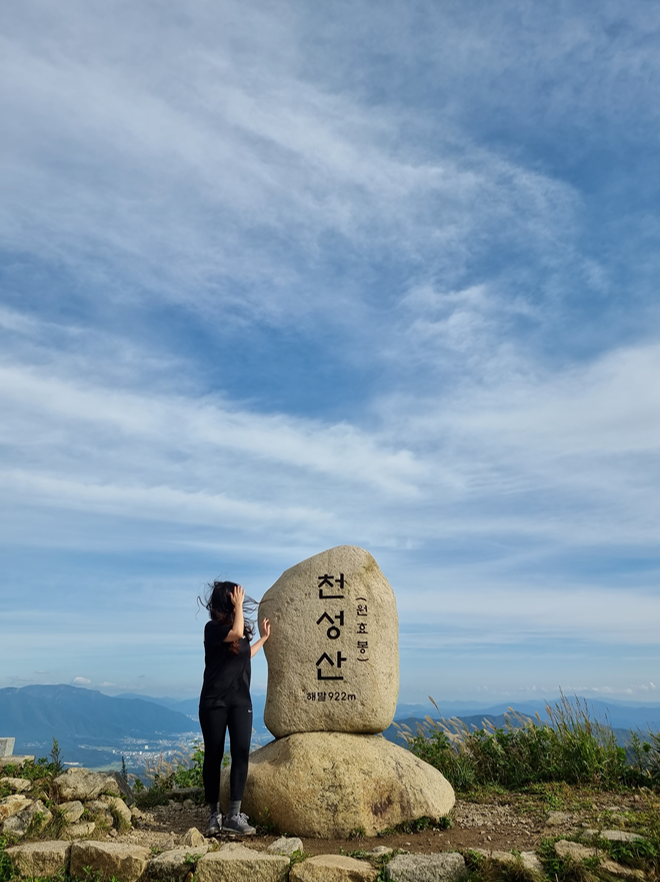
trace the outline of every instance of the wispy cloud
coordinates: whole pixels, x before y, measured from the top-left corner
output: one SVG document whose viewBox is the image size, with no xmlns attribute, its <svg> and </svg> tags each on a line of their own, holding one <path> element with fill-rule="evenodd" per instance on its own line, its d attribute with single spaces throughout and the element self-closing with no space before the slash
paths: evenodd
<svg viewBox="0 0 660 882">
<path fill-rule="evenodd" d="M 503 656 L 547 640 L 581 642 L 582 683 L 595 683 L 588 656 L 599 645 L 615 646 L 622 669 L 618 689 L 634 688 L 622 653 L 650 645 L 656 604 L 660 414 L 653 380 L 660 367 L 657 321 L 658 225 L 656 170 L 659 13 L 641 2 L 531 7 L 521 3 L 358 3 L 350 8 L 225 0 L 213 5 L 114 4 L 94 10 L 74 0 L 56 13 L 42 0 L 8 6 L 0 44 L 2 139 L 0 150 L 0 346 L 3 537 L 14 591 L 3 606 L 20 634 L 24 599 L 35 591 L 48 608 L 55 603 L 36 573 L 39 562 L 58 582 L 65 605 L 81 604 L 80 631 L 94 618 L 85 589 L 90 582 L 129 605 L 137 622 L 165 596 L 166 609 L 151 613 L 156 632 L 170 634 L 208 572 L 224 567 L 265 583 L 298 558 L 343 541 L 372 549 L 398 588 L 406 653 L 416 645 L 436 659 L 443 641 L 455 651 L 502 652 L 502 676 L 513 676 Z M 68 660 L 52 674 L 72 683 L 84 669 L 93 683 L 121 683 L 123 676 L 85 647 L 84 658 Z M 50 663 L 22 656 L 30 671 Z M 182 654 L 198 622 L 176 644 Z M 131 630 L 126 657 L 139 652 Z"/>
</svg>

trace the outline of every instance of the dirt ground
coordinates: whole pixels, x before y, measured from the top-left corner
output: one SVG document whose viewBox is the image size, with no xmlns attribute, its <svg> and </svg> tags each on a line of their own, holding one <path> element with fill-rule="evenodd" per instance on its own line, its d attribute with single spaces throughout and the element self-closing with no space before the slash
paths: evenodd
<svg viewBox="0 0 660 882">
<path fill-rule="evenodd" d="M 651 807 L 649 800 L 658 802 L 656 797 L 640 794 L 628 794 L 581 791 L 562 791 L 557 792 L 489 794 L 477 801 L 459 799 L 451 815 L 452 826 L 448 829 L 428 828 L 419 832 L 394 832 L 380 836 L 355 839 L 311 839 L 302 837 L 305 852 L 311 855 L 326 853 L 348 853 L 382 846 L 418 853 L 428 853 L 477 847 L 496 850 L 533 851 L 543 838 L 573 832 L 582 827 L 616 827 L 634 829 L 636 816 Z M 207 818 L 206 807 L 172 803 L 144 810 L 144 817 L 136 820 L 134 829 L 116 838 L 146 845 L 159 850 L 176 846 L 181 835 L 194 826 L 203 834 Z M 259 831 L 257 835 L 249 838 L 250 847 L 265 850 L 277 837 L 276 833 Z M 217 841 L 221 842 L 236 838 L 222 833 Z"/>
</svg>

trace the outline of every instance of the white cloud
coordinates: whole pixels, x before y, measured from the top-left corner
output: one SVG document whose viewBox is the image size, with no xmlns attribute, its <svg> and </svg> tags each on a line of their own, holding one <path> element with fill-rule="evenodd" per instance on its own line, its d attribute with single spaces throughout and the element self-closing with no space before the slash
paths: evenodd
<svg viewBox="0 0 660 882">
<path fill-rule="evenodd" d="M 78 686 L 86 686 L 91 685 L 91 680 L 87 678 L 81 676 L 77 676 L 72 679 L 72 684 Z"/>
</svg>

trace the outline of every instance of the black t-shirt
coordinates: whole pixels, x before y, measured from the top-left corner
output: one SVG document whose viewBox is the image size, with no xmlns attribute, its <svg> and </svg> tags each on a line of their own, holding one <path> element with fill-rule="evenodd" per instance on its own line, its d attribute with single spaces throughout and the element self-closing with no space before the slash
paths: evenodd
<svg viewBox="0 0 660 882">
<path fill-rule="evenodd" d="M 207 708 L 229 706 L 251 706 L 250 688 L 251 672 L 251 653 L 249 641 L 245 638 L 239 639 L 239 653 L 233 653 L 232 644 L 224 641 L 231 629 L 229 625 L 224 625 L 214 621 L 210 621 L 206 624 L 204 633 L 205 663 L 204 679 L 200 699 L 200 706 Z"/>
</svg>

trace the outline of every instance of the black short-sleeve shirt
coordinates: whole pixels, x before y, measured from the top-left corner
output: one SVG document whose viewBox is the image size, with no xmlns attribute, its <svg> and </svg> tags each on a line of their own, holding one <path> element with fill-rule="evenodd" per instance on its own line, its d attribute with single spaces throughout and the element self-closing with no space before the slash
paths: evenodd
<svg viewBox="0 0 660 882">
<path fill-rule="evenodd" d="M 251 653 L 249 641 L 245 638 L 240 638 L 238 654 L 233 652 L 231 643 L 224 642 L 231 629 L 230 626 L 211 621 L 206 624 L 204 633 L 205 663 L 204 679 L 200 699 L 200 707 L 210 708 L 228 706 L 251 706 L 250 688 L 251 672 Z"/>
</svg>

